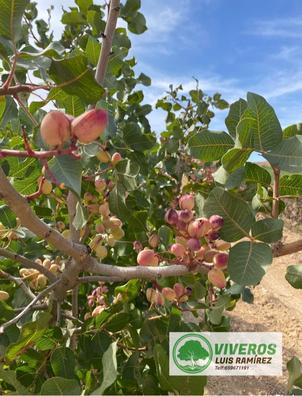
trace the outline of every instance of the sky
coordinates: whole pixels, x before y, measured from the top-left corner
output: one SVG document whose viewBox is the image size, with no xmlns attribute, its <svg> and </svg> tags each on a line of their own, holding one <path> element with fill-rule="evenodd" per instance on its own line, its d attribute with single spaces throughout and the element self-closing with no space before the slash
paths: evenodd
<svg viewBox="0 0 302 396">
<path fill-rule="evenodd" d="M 157 98 L 163 95 L 171 83 L 176 85 L 182 83 L 186 90 L 194 86 L 193 76 L 199 80 L 201 89 L 210 94 L 220 92 L 225 99 L 231 102 L 245 96 L 248 91 L 263 95 L 274 108 L 283 127 L 302 121 L 302 0 L 141 0 L 143 12 L 147 21 L 148 31 L 141 35 L 131 35 L 133 47 L 132 53 L 138 60 L 137 70 L 145 72 L 152 78 L 152 86 L 145 89 L 145 102 L 154 104 Z M 73 4 L 73 0 L 37 0 L 40 16 L 46 18 L 46 8 L 51 4 L 55 6 L 54 16 L 52 25 L 57 38 L 62 28 L 60 23 L 61 5 L 66 9 Z M 150 118 L 153 129 L 159 132 L 163 129 L 163 113 L 156 111 Z M 217 111 L 215 118 L 210 129 L 225 130 L 224 119 L 227 112 Z"/>
</svg>

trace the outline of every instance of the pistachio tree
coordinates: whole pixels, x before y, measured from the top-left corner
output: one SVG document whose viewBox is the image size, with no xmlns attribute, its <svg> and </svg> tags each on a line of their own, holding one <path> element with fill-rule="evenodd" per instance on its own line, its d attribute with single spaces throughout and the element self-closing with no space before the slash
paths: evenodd
<svg viewBox="0 0 302 396">
<path fill-rule="evenodd" d="M 152 81 L 145 73 L 136 74 L 136 59 L 129 53 L 131 46 L 130 34 L 143 34 L 148 25 L 140 9 L 140 0 L 115 0 L 99 5 L 90 0 L 76 0 L 72 7 L 62 10 L 61 20 L 64 30 L 59 40 L 54 40 L 52 29 L 52 7 L 48 11 L 49 20 L 39 19 L 36 3 L 28 0 L 0 0 L 0 47 L 1 65 L 0 109 L 0 386 L 4 394 L 203 394 L 207 377 L 169 377 L 168 356 L 169 331 L 227 331 L 231 325 L 224 312 L 235 308 L 237 299 L 252 300 L 252 288 L 259 283 L 274 257 L 302 250 L 302 239 L 286 245 L 282 243 L 283 222 L 278 218 L 285 207 L 284 198 L 301 196 L 302 186 L 302 139 L 300 129 L 294 124 L 283 131 L 274 110 L 263 97 L 254 93 L 229 105 L 218 92 L 210 97 L 198 86 L 186 93 L 181 86 L 170 86 L 154 107 L 166 112 L 165 130 L 154 133 L 147 117 L 154 109 L 143 98 Z M 210 124 L 215 112 L 230 109 L 225 121 L 227 131 L 211 131 Z M 297 287 L 301 287 L 301 269 L 292 266 L 286 278 Z M 253 151 L 262 154 L 268 165 L 264 166 L 248 161 Z"/>
</svg>

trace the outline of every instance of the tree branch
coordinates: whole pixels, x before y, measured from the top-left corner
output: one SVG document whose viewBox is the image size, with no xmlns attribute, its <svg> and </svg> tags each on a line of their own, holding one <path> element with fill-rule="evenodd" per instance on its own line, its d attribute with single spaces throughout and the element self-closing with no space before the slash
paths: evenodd
<svg viewBox="0 0 302 396">
<path fill-rule="evenodd" d="M 5 323 L 0 327 L 0 334 L 4 332 L 5 328 L 6 328 L 18 322 L 23 316 L 29 312 L 36 303 L 44 297 L 58 285 L 61 281 L 61 279 L 58 279 L 41 292 L 23 309 L 16 317 Z"/>
<path fill-rule="evenodd" d="M 190 273 L 198 273 L 196 272 L 207 273 L 212 267 L 212 265 L 201 264 L 192 270 L 190 270 L 187 266 L 178 264 L 166 266 L 153 267 L 147 266 L 139 266 L 123 267 L 100 263 L 98 263 L 96 259 L 91 258 L 89 262 L 86 266 L 86 271 L 108 277 L 112 277 L 116 278 L 115 281 L 124 281 L 132 279 L 147 279 L 152 280 L 163 277 L 177 276 L 181 276 Z"/>
<path fill-rule="evenodd" d="M 25 84 L 18 84 L 18 85 L 7 87 L 2 86 L 0 89 L 0 96 L 9 95 L 13 95 L 13 96 L 19 93 L 30 93 L 36 90 L 42 89 L 47 90 L 48 90 L 52 88 L 47 85 L 26 84 Z"/>
<path fill-rule="evenodd" d="M 0 256 L 8 258 L 14 261 L 20 262 L 25 268 L 34 269 L 38 270 L 39 272 L 43 274 L 52 282 L 56 280 L 57 279 L 55 275 L 46 268 L 43 266 L 21 255 L 8 250 L 3 248 L 0 248 Z"/>
<path fill-rule="evenodd" d="M 61 149 L 42 151 L 33 151 L 35 150 L 28 151 L 16 150 L 4 149 L 0 150 L 0 158 L 8 157 L 12 157 L 27 158 L 32 157 L 37 159 L 40 160 L 52 158 L 54 156 L 56 156 L 71 155 L 77 159 L 81 158 L 80 157 L 79 155 L 75 153 L 75 147 L 71 147 L 67 149 Z"/>
<path fill-rule="evenodd" d="M 111 0 L 109 9 L 107 22 L 106 25 L 102 43 L 101 51 L 96 70 L 95 78 L 98 84 L 102 85 L 104 81 L 105 76 L 112 44 L 113 39 L 119 13 L 120 7 L 120 0 Z"/>
<path fill-rule="evenodd" d="M 32 299 L 34 299 L 35 298 L 35 294 L 28 288 L 22 279 L 18 277 L 12 276 L 11 274 L 7 273 L 4 271 L 0 270 L 0 278 L 5 278 L 11 281 L 16 283 L 24 292 L 24 293 Z"/>
<path fill-rule="evenodd" d="M 72 257 L 81 262 L 83 262 L 88 256 L 88 251 L 86 246 L 74 243 L 65 238 L 56 230 L 51 228 L 36 215 L 24 197 L 23 197 L 12 187 L 2 169 L 0 167 L 0 199 L 4 200 L 15 214 L 20 220 L 22 225 L 31 230 L 34 234 L 48 242 L 64 254 Z"/>
</svg>

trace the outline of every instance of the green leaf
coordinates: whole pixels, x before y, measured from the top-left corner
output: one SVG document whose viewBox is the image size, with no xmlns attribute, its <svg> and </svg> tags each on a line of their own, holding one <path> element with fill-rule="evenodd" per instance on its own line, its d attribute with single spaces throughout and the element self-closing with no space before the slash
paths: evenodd
<svg viewBox="0 0 302 396">
<path fill-rule="evenodd" d="M 139 81 L 137 82 L 139 82 L 145 86 L 150 86 L 151 84 L 151 78 L 145 74 L 144 73 L 140 73 L 140 74 L 137 80 Z"/>
<path fill-rule="evenodd" d="M 92 65 L 96 66 L 98 62 L 99 57 L 101 48 L 100 44 L 97 39 L 92 36 L 89 36 L 88 39 L 85 50 L 87 58 Z"/>
<path fill-rule="evenodd" d="M 6 358 L 11 361 L 15 359 L 22 350 L 30 345 L 31 346 L 42 337 L 45 331 L 47 331 L 47 327 L 51 316 L 49 313 L 44 313 L 39 316 L 39 319 L 33 322 L 28 323 L 23 326 L 18 339 L 16 342 L 11 344 L 6 352 Z"/>
<path fill-rule="evenodd" d="M 22 22 L 21 24 L 23 14 L 27 5 L 29 2 L 29 0 L 0 0 L 0 36 L 10 39 L 15 42 L 21 38 Z"/>
<path fill-rule="evenodd" d="M 31 394 L 17 379 L 16 371 L 14 370 L 4 370 L 1 366 L 0 368 L 0 379 L 4 381 L 8 384 L 14 387 L 16 391 L 19 395 L 27 395 Z"/>
<path fill-rule="evenodd" d="M 75 117 L 81 115 L 85 110 L 85 106 L 83 102 L 79 96 L 66 94 L 63 89 L 57 88 L 52 88 L 44 104 L 41 102 L 37 102 L 42 104 L 43 107 L 47 102 L 54 100 L 55 100 L 59 108 L 64 108 L 66 112 L 67 113 Z M 33 110 L 31 106 L 31 110 L 37 111 L 36 110 L 37 105 L 33 108 Z"/>
<path fill-rule="evenodd" d="M 263 152 L 272 149 L 280 143 L 282 139 L 282 130 L 278 119 L 273 109 L 262 96 L 252 93 L 247 93 L 247 101 L 248 107 L 243 114 L 237 126 L 237 132 L 239 136 L 239 140 L 243 147 L 248 147 L 258 151 Z"/>
<path fill-rule="evenodd" d="M 136 298 L 139 293 L 141 288 L 141 284 L 140 280 L 136 279 L 130 279 L 126 284 L 119 286 L 115 287 L 114 292 L 115 297 L 119 293 L 123 296 L 123 301 L 127 301 L 127 302 L 131 301 Z"/>
<path fill-rule="evenodd" d="M 169 247 L 169 246 L 173 241 L 173 232 L 171 228 L 165 225 L 162 225 L 158 230 L 158 235 L 162 244 L 167 248 Z"/>
<path fill-rule="evenodd" d="M 58 377 L 54 377 L 47 379 L 42 385 L 40 393 L 42 395 L 80 395 L 81 393 L 81 388 L 77 380 Z"/>
<path fill-rule="evenodd" d="M 221 230 L 220 233 L 221 238 L 230 242 L 238 240 L 245 236 L 248 236 L 253 220 L 253 214 L 248 204 L 240 198 L 226 191 L 220 187 L 215 187 L 210 193 L 204 205 L 204 213 L 208 216 L 218 214 L 224 218 L 224 225 Z"/>
<path fill-rule="evenodd" d="M 75 0 L 75 2 L 78 6 L 81 12 L 85 13 L 86 14 L 90 6 L 93 5 L 93 0 Z"/>
<path fill-rule="evenodd" d="M 261 243 L 254 243 L 245 241 L 238 243 L 230 249 L 229 255 L 228 270 L 231 280 L 243 286 L 251 285 L 255 285 L 260 282 L 265 273 L 266 268 L 272 261 L 272 253 L 271 249 L 267 244 Z"/>
<path fill-rule="evenodd" d="M 268 153 L 263 155 L 272 165 L 277 166 L 282 170 L 294 173 L 302 172 L 302 136 L 298 135 L 287 139 L 283 141 L 271 151 Z"/>
<path fill-rule="evenodd" d="M 117 347 L 117 343 L 113 342 L 108 348 L 104 354 L 102 358 L 103 370 L 103 380 L 101 386 L 95 390 L 92 394 L 93 395 L 103 395 L 105 390 L 114 383 L 117 377 L 117 362 L 116 357 Z"/>
<path fill-rule="evenodd" d="M 139 173 L 140 167 L 135 162 L 125 159 L 118 162 L 115 167 L 119 182 L 124 186 L 127 191 L 131 191 L 135 190 L 137 186 L 136 179 L 136 178 Z"/>
<path fill-rule="evenodd" d="M 121 16 L 124 17 L 130 17 L 133 15 L 135 15 L 140 8 L 141 6 L 141 0 L 127 0 L 123 6 L 122 7 L 121 12 Z"/>
<path fill-rule="evenodd" d="M 83 228 L 87 223 L 88 219 L 87 212 L 81 204 L 80 202 L 77 202 L 76 207 L 76 213 L 72 224 L 76 230 L 79 230 Z"/>
<path fill-rule="evenodd" d="M 75 365 L 76 363 L 74 353 L 72 350 L 66 347 L 59 347 L 52 352 L 50 359 L 50 364 L 55 376 L 60 377 L 67 378 L 71 379 L 75 377 Z"/>
<path fill-rule="evenodd" d="M 206 161 L 211 161 L 218 160 L 230 149 L 234 147 L 234 142 L 230 135 L 225 132 L 202 131 L 197 133 L 190 138 L 188 142 L 188 146 L 190 150 L 190 154 L 195 158 Z"/>
<path fill-rule="evenodd" d="M 2 223 L 5 227 L 10 229 L 16 227 L 16 217 L 12 210 L 6 205 L 2 205 L 1 207 L 0 205 L 0 223 Z"/>
<path fill-rule="evenodd" d="M 302 135 L 302 123 L 296 123 L 298 124 L 294 124 L 287 127 L 283 130 L 283 139 L 287 139 L 294 136 L 298 135 Z"/>
<path fill-rule="evenodd" d="M 267 170 L 260 166 L 254 163 L 248 162 L 245 165 L 245 181 L 248 183 L 255 183 L 255 184 L 259 183 L 262 185 L 266 186 L 270 186 L 271 184 L 271 176 L 270 174 Z"/>
<path fill-rule="evenodd" d="M 282 237 L 283 226 L 284 224 L 282 220 L 278 219 L 267 218 L 256 222 L 253 225 L 251 231 L 254 238 L 263 242 L 270 243 L 279 241 Z"/>
<path fill-rule="evenodd" d="M 130 314 L 126 312 L 120 312 L 112 315 L 108 321 L 106 323 L 106 329 L 109 331 L 114 332 L 112 333 L 119 331 L 123 329 L 129 324 L 130 318 Z"/>
<path fill-rule="evenodd" d="M 152 134 L 143 134 L 138 124 L 133 122 L 128 122 L 123 132 L 124 141 L 131 149 L 139 151 L 149 150 L 150 149 L 155 145 L 156 141 L 156 140 Z"/>
<path fill-rule="evenodd" d="M 285 175 L 280 178 L 279 185 L 279 192 L 281 196 L 285 195 L 294 196 L 298 196 L 298 197 L 302 195 L 302 175 Z"/>
<path fill-rule="evenodd" d="M 292 389 L 294 385 L 301 387 L 302 389 L 302 364 L 300 360 L 296 357 L 294 356 L 292 359 L 287 362 L 287 368 L 289 376 L 288 381 L 288 391 Z M 296 393 L 291 393 L 294 394 Z"/>
<path fill-rule="evenodd" d="M 118 185 L 110 192 L 109 197 L 109 201 L 110 211 L 124 221 L 128 220 L 130 213 L 125 203 L 125 194 L 126 192 L 123 186 L 119 185 Z"/>
<path fill-rule="evenodd" d="M 139 12 L 137 12 L 135 16 L 128 18 L 127 19 L 128 23 L 128 27 L 129 31 L 135 34 L 140 34 L 144 33 L 147 29 L 146 22 L 146 20 L 143 14 Z"/>
<path fill-rule="evenodd" d="M 292 286 L 297 289 L 302 289 L 302 265 L 291 265 L 287 267 L 287 271 L 285 277 L 286 279 L 291 285 Z"/>
<path fill-rule="evenodd" d="M 61 20 L 63 24 L 74 25 L 80 25 L 87 24 L 87 22 L 86 20 L 81 13 L 76 10 L 72 10 L 71 12 L 64 12 L 64 13 Z"/>
<path fill-rule="evenodd" d="M 249 157 L 252 152 L 252 150 L 248 149 L 232 148 L 224 154 L 221 160 L 224 168 L 230 173 L 231 173 L 240 168 L 245 164 Z"/>
<path fill-rule="evenodd" d="M 52 62 L 49 70 L 49 74 L 54 81 L 58 84 L 60 84 L 60 88 L 68 94 L 78 96 L 87 104 L 95 103 L 100 99 L 104 92 L 104 89 L 98 85 L 94 78 L 92 71 L 88 67 L 86 57 L 82 55 L 72 57 L 61 60 L 52 60 Z"/>
<path fill-rule="evenodd" d="M 169 376 L 169 361 L 168 354 L 161 344 L 155 344 L 153 351 L 154 361 L 155 361 L 157 377 L 160 385 L 163 390 L 173 392 L 174 394 L 185 395 L 203 395 L 204 391 L 204 387 L 206 384 L 206 376 Z"/>
<path fill-rule="evenodd" d="M 82 168 L 80 160 L 78 160 L 66 155 L 67 156 L 61 156 L 55 157 L 49 161 L 49 168 L 58 183 L 64 183 L 65 187 L 69 188 L 76 194 L 80 197 L 81 195 L 81 186 Z"/>
<path fill-rule="evenodd" d="M 230 107 L 229 113 L 225 120 L 225 123 L 231 136 L 234 138 L 236 137 L 236 129 L 240 119 L 247 107 L 247 103 L 244 99 L 240 98 L 239 100 L 231 104 Z"/>
</svg>

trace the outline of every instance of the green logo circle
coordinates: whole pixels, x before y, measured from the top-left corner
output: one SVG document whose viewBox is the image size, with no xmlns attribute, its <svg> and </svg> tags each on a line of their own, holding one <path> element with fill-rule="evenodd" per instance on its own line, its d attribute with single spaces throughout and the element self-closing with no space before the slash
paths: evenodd
<svg viewBox="0 0 302 396">
<path fill-rule="evenodd" d="M 175 343 L 173 347 L 172 355 L 175 365 L 182 371 L 186 373 L 196 374 L 201 372 L 205 370 L 211 363 L 213 354 L 212 347 L 209 341 L 203 336 L 197 333 L 190 333 L 180 337 Z"/>
</svg>

